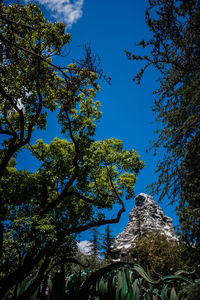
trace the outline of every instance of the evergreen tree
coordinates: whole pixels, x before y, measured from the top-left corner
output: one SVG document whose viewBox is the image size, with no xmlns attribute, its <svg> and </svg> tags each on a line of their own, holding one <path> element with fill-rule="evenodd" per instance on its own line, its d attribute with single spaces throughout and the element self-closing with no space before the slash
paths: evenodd
<svg viewBox="0 0 200 300">
<path fill-rule="evenodd" d="M 108 259 L 108 261 L 111 257 L 112 250 L 112 246 L 114 241 L 114 238 L 112 234 L 111 235 L 111 230 L 109 225 L 107 225 L 105 229 L 105 233 L 102 238 L 102 248 L 104 252 L 103 252 L 105 259 Z"/>
<path fill-rule="evenodd" d="M 91 230 L 92 236 L 92 237 L 90 241 L 91 245 L 90 246 L 90 254 L 97 260 L 98 260 L 100 252 L 100 234 L 98 230 L 96 229 L 98 228 L 94 228 Z"/>
<path fill-rule="evenodd" d="M 155 153 L 159 147 L 164 147 L 166 151 L 163 157 L 158 164 L 158 181 L 151 186 L 153 193 L 159 194 L 161 199 L 167 196 L 172 202 L 178 200 L 177 210 L 180 218 L 180 227 L 183 238 L 188 244 L 196 244 L 196 248 L 200 247 L 200 164 L 199 154 L 200 142 L 200 49 L 200 0 L 163 0 L 149 0 L 149 5 L 146 11 L 146 22 L 152 34 L 152 38 L 148 41 L 143 40 L 139 43 L 143 48 L 150 47 L 150 54 L 143 57 L 132 54 L 127 51 L 128 58 L 138 61 L 144 60 L 145 64 L 140 71 L 134 78 L 139 84 L 145 70 L 150 66 L 154 66 L 159 71 L 161 75 L 159 79 L 160 85 L 159 89 L 155 93 L 155 101 L 153 110 L 156 116 L 156 119 L 162 123 L 162 128 L 157 131 L 158 137 L 154 144 Z"/>
</svg>

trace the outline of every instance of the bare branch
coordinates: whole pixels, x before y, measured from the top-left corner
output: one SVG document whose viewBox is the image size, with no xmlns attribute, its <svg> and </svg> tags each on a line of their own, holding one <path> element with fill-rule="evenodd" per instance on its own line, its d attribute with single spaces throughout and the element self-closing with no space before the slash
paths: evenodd
<svg viewBox="0 0 200 300">
<path fill-rule="evenodd" d="M 109 170 L 107 164 L 106 167 L 108 174 L 110 182 L 110 183 L 115 194 L 120 204 L 121 204 L 123 209 L 125 210 L 124 204 L 119 195 L 117 192 L 117 191 L 113 183 L 113 181 L 111 177 L 111 170 Z"/>
<path fill-rule="evenodd" d="M 124 205 L 123 206 L 118 212 L 116 218 L 105 219 L 101 220 L 93 221 L 87 224 L 74 227 L 72 227 L 68 229 L 67 228 L 65 232 L 66 234 L 79 233 L 85 231 L 94 227 L 97 227 L 102 225 L 118 223 L 120 219 L 122 213 L 126 211 L 125 210 Z"/>
</svg>

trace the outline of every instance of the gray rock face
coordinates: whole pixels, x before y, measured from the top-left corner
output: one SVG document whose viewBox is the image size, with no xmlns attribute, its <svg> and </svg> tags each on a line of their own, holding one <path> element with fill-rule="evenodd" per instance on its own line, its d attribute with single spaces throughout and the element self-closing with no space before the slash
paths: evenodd
<svg viewBox="0 0 200 300">
<path fill-rule="evenodd" d="M 166 235 L 167 239 L 171 241 L 178 241 L 177 237 L 175 233 L 171 218 L 166 216 L 161 208 L 157 204 L 152 197 L 146 194 L 142 193 L 135 198 L 135 206 L 132 210 L 129 215 L 129 221 L 126 226 L 124 230 L 116 237 L 113 247 L 113 252 L 121 252 L 125 253 L 130 247 L 134 247 L 136 238 L 145 233 L 149 233 L 153 231 L 158 231 L 162 234 Z"/>
</svg>

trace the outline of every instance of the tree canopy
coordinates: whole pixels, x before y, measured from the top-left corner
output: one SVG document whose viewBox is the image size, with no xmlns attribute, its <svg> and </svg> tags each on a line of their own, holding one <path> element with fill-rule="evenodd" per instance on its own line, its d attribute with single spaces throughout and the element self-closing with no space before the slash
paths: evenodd
<svg viewBox="0 0 200 300">
<path fill-rule="evenodd" d="M 159 232 L 160 231 L 150 232 L 141 236 L 137 238 L 135 247 L 131 248 L 128 253 L 126 259 L 129 261 L 135 262 L 142 266 L 145 270 L 149 268 L 150 274 L 157 274 L 164 276 L 173 273 L 178 270 L 185 268 L 183 261 L 183 257 L 181 245 L 179 245 L 175 242 L 169 241 L 166 236 Z"/>
<path fill-rule="evenodd" d="M 59 22 L 51 23 L 45 19 L 39 7 L 32 3 L 22 6 L 16 5 L 4 6 L 1 2 L 0 7 L 0 40 L 2 47 L 6 52 L 0 65 L 0 132 L 1 136 L 0 165 L 0 192 L 1 209 L 0 213 L 1 235 L 0 251 L 1 257 L 0 292 L 1 298 L 7 290 L 31 274 L 35 274 L 31 284 L 25 292 L 19 299 L 26 299 L 37 289 L 38 285 L 50 269 L 73 258 L 73 252 L 76 248 L 73 235 L 100 225 L 115 223 L 119 221 L 121 215 L 125 210 L 123 200 L 125 195 L 127 200 L 134 195 L 134 189 L 137 173 L 145 166 L 136 151 L 123 149 L 122 141 L 112 138 L 101 141 L 95 140 L 95 132 L 97 121 L 101 118 L 100 102 L 95 99 L 97 93 L 100 89 L 97 76 L 106 78 L 95 63 L 95 59 L 90 50 L 86 48 L 85 55 L 75 63 L 71 63 L 63 67 L 56 66 L 53 59 L 56 55 L 60 55 L 70 42 L 72 36 L 65 32 L 65 25 Z M 34 143 L 32 136 L 34 129 L 39 138 L 40 131 L 47 128 L 48 115 L 50 111 L 55 113 L 64 139 L 56 137 L 48 145 L 40 138 Z M 33 172 L 29 171 L 27 161 L 27 169 L 21 170 L 17 169 L 18 152 L 27 149 L 40 163 L 39 168 Z M 106 218 L 106 209 L 111 210 L 114 204 L 118 204 L 119 210 L 114 218 Z"/>
<path fill-rule="evenodd" d="M 161 122 L 162 126 L 157 132 L 157 139 L 154 143 L 154 148 L 157 152 L 158 147 L 162 147 L 166 150 L 164 155 L 158 164 L 158 181 L 151 186 L 153 193 L 159 194 L 160 198 L 168 197 L 171 202 L 179 200 L 177 210 L 180 218 L 181 232 L 185 241 L 199 246 L 200 239 L 199 235 L 200 229 L 199 217 L 200 209 L 199 203 L 200 191 L 200 161 L 199 157 L 200 137 L 200 92 L 199 88 L 200 72 L 200 20 L 200 1 L 196 0 L 179 1 L 173 0 L 168 1 L 154 0 L 156 1 L 149 0 L 149 4 L 146 13 L 146 22 L 152 35 L 151 39 L 147 41 L 143 40 L 138 44 L 144 48 L 150 47 L 149 55 L 142 57 L 126 52 L 129 59 L 146 62 L 134 79 L 139 83 L 145 70 L 150 66 L 154 66 L 160 73 L 159 81 L 160 85 L 158 90 L 154 92 L 155 98 L 154 106 L 153 110 L 156 116 L 156 120 Z"/>
</svg>

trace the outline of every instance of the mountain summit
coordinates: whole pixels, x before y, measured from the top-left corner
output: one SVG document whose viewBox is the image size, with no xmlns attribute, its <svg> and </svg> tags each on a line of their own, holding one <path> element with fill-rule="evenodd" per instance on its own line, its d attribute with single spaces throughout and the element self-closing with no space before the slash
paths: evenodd
<svg viewBox="0 0 200 300">
<path fill-rule="evenodd" d="M 135 197 L 135 206 L 132 210 L 129 215 L 129 221 L 126 226 L 124 230 L 116 237 L 113 247 L 113 252 L 117 253 L 124 253 L 130 248 L 135 246 L 136 237 L 137 238 L 144 234 L 157 231 L 166 236 L 169 241 L 177 241 L 178 239 L 175 233 L 171 218 L 165 215 L 163 211 L 154 200 L 151 196 L 146 194 L 142 193 Z"/>
</svg>

